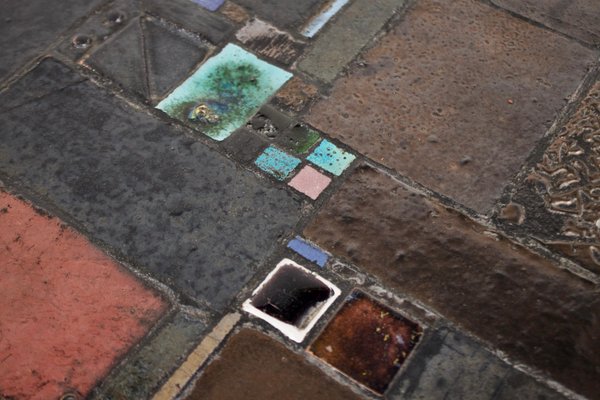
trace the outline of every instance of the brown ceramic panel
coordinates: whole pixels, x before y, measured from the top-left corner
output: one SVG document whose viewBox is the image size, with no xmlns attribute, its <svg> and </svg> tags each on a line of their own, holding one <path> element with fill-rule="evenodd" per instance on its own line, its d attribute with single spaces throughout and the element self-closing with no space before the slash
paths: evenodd
<svg viewBox="0 0 600 400">
<path fill-rule="evenodd" d="M 433 203 L 410 191 L 388 176 L 364 166 L 355 171 L 305 231 L 306 237 L 332 253 L 345 257 L 400 291 L 415 297 L 506 353 L 515 359 L 545 371 L 558 381 L 583 394 L 597 398 L 600 391 L 600 349 L 598 345 L 600 326 L 600 293 L 594 287 L 555 267 L 548 261 L 502 239 L 485 234 L 482 228 L 465 217 Z"/>
<path fill-rule="evenodd" d="M 319 369 L 309 364 L 301 357 L 267 336 L 252 330 L 244 329 L 230 339 L 217 359 L 203 372 L 187 400 L 230 400 L 253 399 L 320 400 L 359 400 L 358 396 L 322 373 Z"/>
<path fill-rule="evenodd" d="M 296 76 L 286 83 L 282 89 L 278 91 L 275 97 L 276 101 L 285 108 L 294 112 L 300 112 L 306 107 L 317 94 L 319 90 L 315 86 L 305 82 L 300 78 Z"/>
<path fill-rule="evenodd" d="M 315 105 L 308 117 L 308 122 L 376 160 L 480 212 L 486 212 L 509 180 L 517 171 L 537 141 L 545 132 L 564 103 L 564 98 L 575 90 L 589 65 L 597 57 L 594 52 L 561 36 L 537 27 L 477 1 L 467 0 L 423 0 L 415 3 L 403 20 L 372 49 L 363 56 L 364 61 L 345 77 L 337 81 L 330 97 Z"/>
<path fill-rule="evenodd" d="M 314 354 L 359 382 L 365 385 L 377 393 L 383 393 L 420 338 L 422 331 L 417 324 L 406 319 L 387 308 L 375 302 L 359 292 L 355 292 L 351 298 L 344 306 L 313 344 L 310 349 Z"/>
<path fill-rule="evenodd" d="M 523 218 L 521 227 L 570 257 L 574 258 L 592 271 L 600 272 L 600 165 L 598 161 L 600 157 L 600 83 L 596 83 L 584 99 L 579 107 L 540 157 L 530 173 L 518 187 L 513 199 L 524 207 Z M 516 224 L 509 219 L 508 223 Z"/>
<path fill-rule="evenodd" d="M 567 1 L 561 0 L 491 0 L 496 4 L 531 19 L 571 36 L 596 46 L 600 45 L 600 5 L 597 0 L 571 0 Z"/>
</svg>

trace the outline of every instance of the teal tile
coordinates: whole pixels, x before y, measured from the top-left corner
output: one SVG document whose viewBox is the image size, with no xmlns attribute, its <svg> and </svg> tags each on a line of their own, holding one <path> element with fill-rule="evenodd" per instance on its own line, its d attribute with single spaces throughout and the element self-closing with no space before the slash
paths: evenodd
<svg viewBox="0 0 600 400">
<path fill-rule="evenodd" d="M 255 163 L 259 168 L 273 176 L 279 180 L 285 180 L 300 163 L 300 159 L 292 156 L 270 145 L 256 160 Z"/>
<path fill-rule="evenodd" d="M 217 55 L 208 60 L 166 98 L 158 104 L 157 108 L 188 125 L 200 130 L 211 138 L 220 141 L 225 139 L 244 124 L 293 74 L 262 61 L 252 54 L 233 44 L 229 44 Z"/>
<path fill-rule="evenodd" d="M 345 169 L 349 166 L 356 157 L 352 154 L 341 149 L 329 141 L 324 139 L 319 145 L 307 158 L 307 160 L 326 171 L 338 176 L 342 174 Z"/>
</svg>

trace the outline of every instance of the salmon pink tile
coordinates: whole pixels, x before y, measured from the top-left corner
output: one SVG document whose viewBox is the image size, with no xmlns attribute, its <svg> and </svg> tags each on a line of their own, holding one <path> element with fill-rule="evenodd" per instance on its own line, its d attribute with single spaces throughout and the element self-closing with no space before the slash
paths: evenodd
<svg viewBox="0 0 600 400">
<path fill-rule="evenodd" d="M 289 182 L 289 186 L 305 194 L 315 201 L 319 196 L 328 186 L 331 182 L 331 178 L 330 178 L 311 167 L 307 165 Z"/>
</svg>

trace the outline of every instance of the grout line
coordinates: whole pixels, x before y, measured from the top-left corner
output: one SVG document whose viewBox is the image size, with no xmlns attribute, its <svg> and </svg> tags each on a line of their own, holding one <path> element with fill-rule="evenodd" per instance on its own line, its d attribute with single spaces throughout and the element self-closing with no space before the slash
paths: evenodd
<svg viewBox="0 0 600 400">
<path fill-rule="evenodd" d="M 224 317 L 190 354 L 184 362 L 172 375 L 153 397 L 152 400 L 173 400 L 188 383 L 199 369 L 232 329 L 242 316 L 236 312 Z"/>
</svg>

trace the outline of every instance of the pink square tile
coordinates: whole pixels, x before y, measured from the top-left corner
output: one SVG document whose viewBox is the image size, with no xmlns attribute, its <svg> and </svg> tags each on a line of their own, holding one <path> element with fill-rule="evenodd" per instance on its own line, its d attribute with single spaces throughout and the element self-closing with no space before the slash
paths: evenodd
<svg viewBox="0 0 600 400">
<path fill-rule="evenodd" d="M 306 165 L 289 183 L 290 186 L 303 193 L 315 201 L 321 193 L 330 183 L 331 179 L 310 166 Z"/>
</svg>

